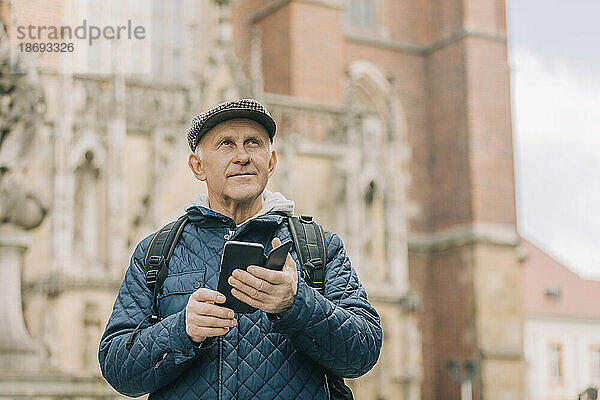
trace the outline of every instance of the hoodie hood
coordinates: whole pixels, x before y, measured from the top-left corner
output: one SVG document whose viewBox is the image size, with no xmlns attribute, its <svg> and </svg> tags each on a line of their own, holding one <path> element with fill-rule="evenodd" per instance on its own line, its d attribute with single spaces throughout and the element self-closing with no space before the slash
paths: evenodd
<svg viewBox="0 0 600 400">
<path fill-rule="evenodd" d="M 286 199 L 280 192 L 271 192 L 265 189 L 262 195 L 262 207 L 260 211 L 249 219 L 271 212 L 282 212 L 288 216 L 293 216 L 294 209 L 295 205 L 294 201 Z M 210 209 L 209 204 L 208 195 L 204 193 L 199 193 L 194 196 L 189 203 L 185 205 L 185 210 L 196 206 Z"/>
</svg>

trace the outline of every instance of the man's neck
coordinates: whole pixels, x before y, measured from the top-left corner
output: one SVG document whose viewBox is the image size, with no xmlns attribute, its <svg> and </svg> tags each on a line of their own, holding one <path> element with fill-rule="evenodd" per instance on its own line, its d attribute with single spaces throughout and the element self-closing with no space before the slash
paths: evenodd
<svg viewBox="0 0 600 400">
<path fill-rule="evenodd" d="M 235 202 L 231 200 L 221 198 L 215 195 L 212 197 L 210 193 L 208 194 L 209 200 L 209 208 L 214 211 L 220 213 L 233 219 L 237 225 L 239 225 L 255 215 L 262 209 L 262 193 L 257 198 L 242 202 Z"/>
</svg>

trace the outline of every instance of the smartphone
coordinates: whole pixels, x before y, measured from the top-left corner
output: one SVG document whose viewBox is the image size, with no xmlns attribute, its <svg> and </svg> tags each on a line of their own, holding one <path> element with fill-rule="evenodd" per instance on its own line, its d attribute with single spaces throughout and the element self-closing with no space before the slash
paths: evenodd
<svg viewBox="0 0 600 400">
<path fill-rule="evenodd" d="M 228 281 L 229 277 L 235 269 L 241 269 L 245 270 L 249 265 L 257 265 L 261 266 L 265 264 L 264 247 L 261 243 L 254 243 L 234 241 L 228 241 L 225 244 L 221 262 L 221 268 L 218 286 L 218 291 L 226 296 L 226 302 L 218 305 L 229 308 L 238 313 L 254 313 L 257 309 L 241 301 L 231 294 L 231 286 Z"/>
<path fill-rule="evenodd" d="M 277 247 L 271 250 L 265 264 L 265 268 L 274 270 L 281 271 L 285 263 L 285 261 L 290 250 L 292 245 L 292 240 L 290 239 L 281 244 Z"/>
</svg>

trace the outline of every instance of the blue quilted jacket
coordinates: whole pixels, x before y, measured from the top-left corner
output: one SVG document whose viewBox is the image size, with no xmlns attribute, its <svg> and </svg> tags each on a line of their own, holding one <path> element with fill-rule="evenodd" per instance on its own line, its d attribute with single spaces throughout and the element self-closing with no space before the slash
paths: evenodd
<svg viewBox="0 0 600 400">
<path fill-rule="evenodd" d="M 221 257 L 226 240 L 236 240 L 263 243 L 266 252 L 271 251 L 271 238 L 278 237 L 283 241 L 291 237 L 286 216 L 279 212 L 271 212 L 256 217 L 237 227 L 232 219 L 201 206 L 187 208 L 190 221 L 185 227 L 168 265 L 168 275 L 158 296 L 158 305 L 161 321 L 152 325 L 143 319 L 150 314 L 152 294 L 146 284 L 143 257 L 151 238 L 147 237 L 139 243 L 133 254 L 100 344 L 99 359 L 103 377 L 120 393 L 130 396 L 139 396 L 150 392 L 150 399 L 329 399 L 324 373 L 325 369 L 343 377 L 359 377 L 371 369 L 378 359 L 382 342 L 382 330 L 378 313 L 370 304 L 338 236 L 326 229 L 327 259 L 323 296 L 300 279 L 300 266 L 295 249 L 290 253 L 297 265 L 299 275 L 297 292 L 290 311 L 281 318 L 258 310 L 251 314 L 235 314 L 238 323 L 223 336 L 208 338 L 198 347 L 192 343 L 185 329 L 185 308 L 190 294 L 201 286 L 217 290 Z M 131 333 L 141 321 L 141 328 L 135 335 L 132 348 L 128 351 L 125 344 Z"/>
</svg>

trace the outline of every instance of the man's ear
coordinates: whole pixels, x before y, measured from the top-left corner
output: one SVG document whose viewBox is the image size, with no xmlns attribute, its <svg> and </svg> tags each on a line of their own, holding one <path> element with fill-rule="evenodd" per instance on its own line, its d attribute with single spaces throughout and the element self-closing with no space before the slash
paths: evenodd
<svg viewBox="0 0 600 400">
<path fill-rule="evenodd" d="M 188 164 L 194 175 L 198 180 L 202 181 L 206 181 L 206 173 L 204 169 L 203 168 L 203 162 L 196 154 L 192 153 L 191 153 L 188 159 Z"/>
<path fill-rule="evenodd" d="M 271 151 L 271 156 L 269 161 L 268 172 L 268 178 L 271 178 L 272 174 L 273 175 L 277 162 L 277 158 L 276 151 L 274 150 Z"/>
</svg>

